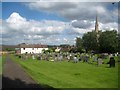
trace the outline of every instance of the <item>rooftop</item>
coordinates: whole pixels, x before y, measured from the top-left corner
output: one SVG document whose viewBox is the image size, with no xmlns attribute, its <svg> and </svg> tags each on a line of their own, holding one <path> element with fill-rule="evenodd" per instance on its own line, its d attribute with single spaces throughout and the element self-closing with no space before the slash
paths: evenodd
<svg viewBox="0 0 120 90">
<path fill-rule="evenodd" d="M 20 44 L 20 46 L 19 44 L 20 48 L 47 48 L 48 46 L 47 45 L 37 44 Z"/>
</svg>

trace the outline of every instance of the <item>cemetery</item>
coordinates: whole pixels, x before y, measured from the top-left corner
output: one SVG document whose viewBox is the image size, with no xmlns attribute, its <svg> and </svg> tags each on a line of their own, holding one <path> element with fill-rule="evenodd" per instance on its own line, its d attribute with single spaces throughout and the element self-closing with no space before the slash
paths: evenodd
<svg viewBox="0 0 120 90">
<path fill-rule="evenodd" d="M 10 52 L 6 53 L 8 54 L 7 62 L 11 61 L 13 63 L 13 61 L 16 62 L 30 77 L 38 84 L 42 85 L 41 87 L 45 88 L 49 88 L 46 86 L 49 86 L 53 88 L 118 88 L 118 78 L 120 78 L 119 74 L 118 76 L 119 68 L 118 70 L 118 65 L 120 62 L 119 43 L 120 35 L 115 30 L 109 31 L 105 31 L 103 32 L 98 30 L 98 21 L 96 16 L 96 26 L 94 31 L 85 33 L 82 38 L 78 37 L 76 37 L 75 44 L 77 44 L 72 46 L 68 45 L 64 45 L 48 47 L 47 45 L 35 44 L 28 45 L 26 44 L 21 44 L 19 48 L 15 49 L 15 52 Z M 13 65 L 17 68 L 15 64 L 15 63 Z M 23 79 L 23 76 L 19 78 Z M 9 69 L 8 65 L 6 67 Z"/>
<path fill-rule="evenodd" d="M 67 45 L 54 46 L 48 47 L 48 45 L 36 44 L 30 44 L 32 45 L 24 44 L 20 44 L 20 47 L 16 48 L 15 47 L 15 51 L 8 51 L 4 59 L 6 59 L 6 63 L 11 63 L 16 66 L 12 67 L 11 65 L 11 68 L 13 71 L 14 67 L 18 68 L 19 64 L 20 65 L 19 69 L 23 74 L 27 78 L 29 77 L 30 81 L 35 83 L 36 82 L 44 88 L 49 88 L 46 86 L 49 86 L 53 88 L 118 88 L 118 82 L 119 84 L 118 78 L 120 78 L 118 74 L 119 71 L 118 66 L 119 62 L 120 64 L 119 41 L 120 41 L 118 37 L 120 37 L 116 30 L 109 31 L 105 31 L 103 32 L 98 30 L 98 21 L 96 16 L 96 26 L 94 31 L 85 33 L 82 38 L 76 36 L 75 45 L 71 46 Z M 10 74 L 7 69 L 9 69 L 9 64 L 5 64 L 7 68 L 6 70 L 7 76 L 7 77 L 11 77 L 8 75 Z M 18 73 L 16 73 L 16 70 L 12 76 L 16 77 L 15 72 L 16 74 L 20 73 L 21 72 L 17 71 Z M 24 77 L 20 76 L 21 81 Z M 27 72 L 28 76 L 25 74 Z M 8 81 L 3 80 L 3 81 L 8 82 Z M 14 85 L 16 82 L 13 85 L 14 88 Z"/>
<path fill-rule="evenodd" d="M 118 85 L 118 63 L 120 62 L 119 59 L 120 56 L 116 54 L 115 55 L 103 54 L 96 54 L 90 53 L 92 54 L 86 53 L 80 53 L 58 52 L 52 52 L 54 53 L 50 53 L 32 54 L 27 54 L 17 55 L 15 54 L 11 55 L 11 58 L 16 62 L 20 64 L 31 77 L 39 83 L 41 83 L 49 85 L 54 88 L 95 88 L 116 88 Z M 111 56 L 115 61 L 115 62 L 113 61 L 111 67 L 110 60 Z"/>
<path fill-rule="evenodd" d="M 42 2 L 21 2 L 5 2 L 1 4 L 2 8 L 2 18 L 0 21 L 2 23 L 2 40 L 0 52 L 0 74 L 2 77 L 2 89 L 19 88 L 31 89 L 35 88 L 56 89 L 71 88 L 74 90 L 74 88 L 89 89 L 103 88 L 108 89 L 112 88 L 115 89 L 119 88 L 120 84 L 120 77 L 119 73 L 120 71 L 119 67 L 120 61 L 120 33 L 118 29 L 118 21 L 119 17 L 118 12 L 119 6 L 117 2 L 91 2 L 87 3 L 83 2 Z"/>
</svg>

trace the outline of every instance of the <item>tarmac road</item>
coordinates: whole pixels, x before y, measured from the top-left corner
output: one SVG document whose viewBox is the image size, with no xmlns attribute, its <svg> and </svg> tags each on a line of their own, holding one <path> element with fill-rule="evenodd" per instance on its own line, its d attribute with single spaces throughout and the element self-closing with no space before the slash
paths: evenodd
<svg viewBox="0 0 120 90">
<path fill-rule="evenodd" d="M 11 59 L 9 56 L 10 55 L 8 55 L 5 62 L 3 69 L 2 83 L 2 87 L 3 89 L 8 88 L 41 88 L 39 84 L 38 84 L 25 72 L 21 66 L 12 60 Z"/>
</svg>

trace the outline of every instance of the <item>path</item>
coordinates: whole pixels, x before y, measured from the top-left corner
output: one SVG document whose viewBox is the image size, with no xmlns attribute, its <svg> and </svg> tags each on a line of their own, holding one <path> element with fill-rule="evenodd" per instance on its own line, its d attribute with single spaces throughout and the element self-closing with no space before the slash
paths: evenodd
<svg viewBox="0 0 120 90">
<path fill-rule="evenodd" d="M 11 60 L 11 57 L 10 59 L 9 54 L 6 59 L 6 61 L 4 65 L 3 72 L 2 86 L 3 90 L 5 88 L 39 88 L 41 87 L 37 84 L 36 83 L 26 72 L 22 69 L 20 65 Z"/>
</svg>

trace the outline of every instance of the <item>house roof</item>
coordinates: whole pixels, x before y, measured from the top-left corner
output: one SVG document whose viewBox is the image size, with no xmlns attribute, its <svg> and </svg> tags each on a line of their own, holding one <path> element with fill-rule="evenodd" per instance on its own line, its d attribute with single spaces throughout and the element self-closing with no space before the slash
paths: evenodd
<svg viewBox="0 0 120 90">
<path fill-rule="evenodd" d="M 47 45 L 35 44 L 20 44 L 20 48 L 47 48 L 48 46 Z"/>
</svg>

